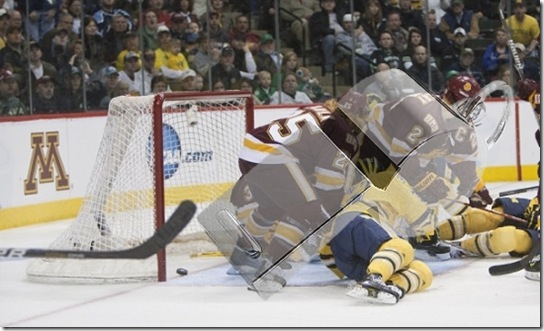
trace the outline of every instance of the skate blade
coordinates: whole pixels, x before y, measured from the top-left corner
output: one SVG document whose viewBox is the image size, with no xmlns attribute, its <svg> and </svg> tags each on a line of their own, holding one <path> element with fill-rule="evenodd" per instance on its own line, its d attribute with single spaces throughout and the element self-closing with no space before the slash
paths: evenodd
<svg viewBox="0 0 544 331">
<path fill-rule="evenodd" d="M 422 261 L 444 261 L 449 260 L 452 258 L 449 253 L 438 254 L 434 254 L 434 255 L 430 254 L 425 250 L 415 249 L 415 259 Z"/>
<path fill-rule="evenodd" d="M 540 283 L 540 272 L 534 272 L 526 271 L 525 274 L 525 278 L 529 280 L 535 281 L 539 281 Z"/>
<path fill-rule="evenodd" d="M 395 304 L 398 302 L 397 298 L 393 295 L 389 293 L 372 289 L 365 288 L 361 286 L 355 286 L 345 294 L 348 296 L 354 298 L 358 300 L 366 303 L 377 304 L 388 304 L 390 305 Z"/>
</svg>

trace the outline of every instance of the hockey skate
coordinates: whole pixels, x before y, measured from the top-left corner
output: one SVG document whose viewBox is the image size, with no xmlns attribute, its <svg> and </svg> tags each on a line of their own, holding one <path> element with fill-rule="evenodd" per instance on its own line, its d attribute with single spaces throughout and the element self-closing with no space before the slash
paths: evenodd
<svg viewBox="0 0 544 331">
<path fill-rule="evenodd" d="M 450 249 L 450 257 L 454 259 L 464 258 L 469 257 L 479 257 L 481 256 L 477 254 L 465 249 L 461 247 L 461 241 L 445 241 L 440 243 L 445 246 L 448 246 Z"/>
<path fill-rule="evenodd" d="M 396 285 L 384 283 L 380 275 L 370 274 L 364 281 L 356 283 L 346 294 L 347 295 L 365 302 L 381 304 L 396 304 L 404 295 L 404 291 Z"/>
<path fill-rule="evenodd" d="M 438 241 L 436 233 L 432 235 L 425 235 L 414 237 L 409 238 L 409 241 L 415 250 L 415 258 L 422 261 L 443 261 L 451 259 L 450 252 L 451 251 L 450 246 Z"/>
<path fill-rule="evenodd" d="M 540 281 L 540 273 L 541 269 L 540 254 L 538 254 L 531 260 L 525 269 L 525 278 L 535 281 Z"/>
</svg>

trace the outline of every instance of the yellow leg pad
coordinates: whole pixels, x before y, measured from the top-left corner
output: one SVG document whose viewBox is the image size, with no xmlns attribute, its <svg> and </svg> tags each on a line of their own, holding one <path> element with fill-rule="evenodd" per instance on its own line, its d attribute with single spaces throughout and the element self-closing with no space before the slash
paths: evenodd
<svg viewBox="0 0 544 331">
<path fill-rule="evenodd" d="M 405 293 L 409 293 L 423 290 L 427 288 L 432 284 L 433 276 L 431 269 L 423 262 L 418 260 L 414 260 L 416 261 L 411 262 L 407 267 L 393 274 L 389 280 L 389 281 L 403 289 Z"/>
<path fill-rule="evenodd" d="M 533 243 L 532 239 L 529 234 L 525 231 L 524 230 L 516 229 L 515 232 L 516 241 L 516 245 L 514 251 L 517 253 L 525 255 L 526 254 L 530 251 L 533 245 Z"/>
<path fill-rule="evenodd" d="M 516 233 L 516 228 L 513 226 L 505 226 L 492 231 L 490 237 L 489 241 L 491 250 L 496 254 L 504 253 L 508 253 L 514 251 L 516 247 L 516 240 L 517 242 Z"/>
<path fill-rule="evenodd" d="M 480 209 L 471 208 L 463 214 L 465 221 L 466 228 L 466 232 L 470 234 L 483 232 L 495 229 L 501 225 L 504 220 L 503 216 L 494 214 Z M 497 207 L 493 209 L 498 212 L 503 213 L 503 207 Z"/>
<path fill-rule="evenodd" d="M 399 238 L 392 238 L 381 245 L 377 252 L 372 257 L 367 269 L 367 274 L 380 274 L 384 281 L 390 278 L 392 274 L 408 265 L 414 258 L 414 250 L 410 244 L 406 240 Z"/>
</svg>

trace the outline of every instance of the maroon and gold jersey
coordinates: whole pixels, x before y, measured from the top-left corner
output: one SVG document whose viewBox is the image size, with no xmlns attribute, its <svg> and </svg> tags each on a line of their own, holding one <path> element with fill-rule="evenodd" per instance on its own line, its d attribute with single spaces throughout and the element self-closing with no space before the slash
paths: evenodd
<svg viewBox="0 0 544 331">
<path fill-rule="evenodd" d="M 367 135 L 398 165 L 400 161 L 429 138 L 445 132 L 444 121 L 442 115 L 443 107 L 432 95 L 425 93 L 419 93 L 404 97 L 396 101 L 376 105 L 370 112 Z"/>
<path fill-rule="evenodd" d="M 323 106 L 314 106 L 301 109 L 301 112 L 293 116 L 276 120 L 269 124 L 255 129 L 246 135 L 240 156 L 241 168 L 244 173 L 257 164 L 277 164 L 298 163 L 305 173 L 315 178 L 314 187 L 325 191 L 341 189 L 344 184 L 345 169 L 350 159 L 354 157 L 359 148 L 359 141 L 343 117 L 332 113 Z"/>
</svg>

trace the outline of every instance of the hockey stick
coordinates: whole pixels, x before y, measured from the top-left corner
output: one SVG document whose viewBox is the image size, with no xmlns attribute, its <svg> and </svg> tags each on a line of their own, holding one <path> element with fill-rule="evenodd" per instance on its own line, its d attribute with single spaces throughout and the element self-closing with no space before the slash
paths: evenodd
<svg viewBox="0 0 544 331">
<path fill-rule="evenodd" d="M 85 259 L 145 259 L 155 254 L 162 249 L 176 237 L 191 220 L 196 210 L 196 206 L 192 201 L 186 200 L 181 203 L 163 226 L 162 226 L 149 238 L 144 243 L 132 248 L 123 250 L 105 251 L 90 251 L 68 250 L 44 249 L 18 248 L 0 248 L 0 261 L 4 261 L 25 258 L 62 258 Z"/>
<path fill-rule="evenodd" d="M 501 216 L 507 219 L 523 224 L 527 224 L 528 222 L 527 220 L 511 215 L 504 213 L 491 209 L 480 207 L 471 206 L 470 203 L 468 203 L 461 201 L 453 199 L 445 198 L 447 200 L 461 204 L 471 208 L 476 209 L 482 210 L 486 212 Z"/>
<path fill-rule="evenodd" d="M 538 184 L 537 186 L 533 186 L 524 188 L 517 189 L 501 192 L 499 193 L 499 197 L 507 196 L 516 194 L 520 193 L 524 193 L 529 191 L 536 190 L 540 187 Z"/>
<path fill-rule="evenodd" d="M 512 56 L 514 60 L 514 66 L 521 80 L 525 79 L 524 78 L 523 69 L 523 64 L 522 64 L 515 46 L 514 42 L 512 38 L 512 32 L 509 26 L 507 25 L 504 14 L 505 4 L 505 0 L 500 0 L 499 5 L 499 15 L 502 26 L 507 36 L 507 43 L 511 52 Z"/>
<path fill-rule="evenodd" d="M 493 276 L 503 275 L 516 272 L 521 270 L 525 268 L 533 258 L 534 256 L 539 254 L 541 249 L 540 244 L 540 240 L 533 243 L 533 247 L 526 256 L 517 261 L 511 263 L 491 266 L 489 269 L 489 273 Z"/>
</svg>

